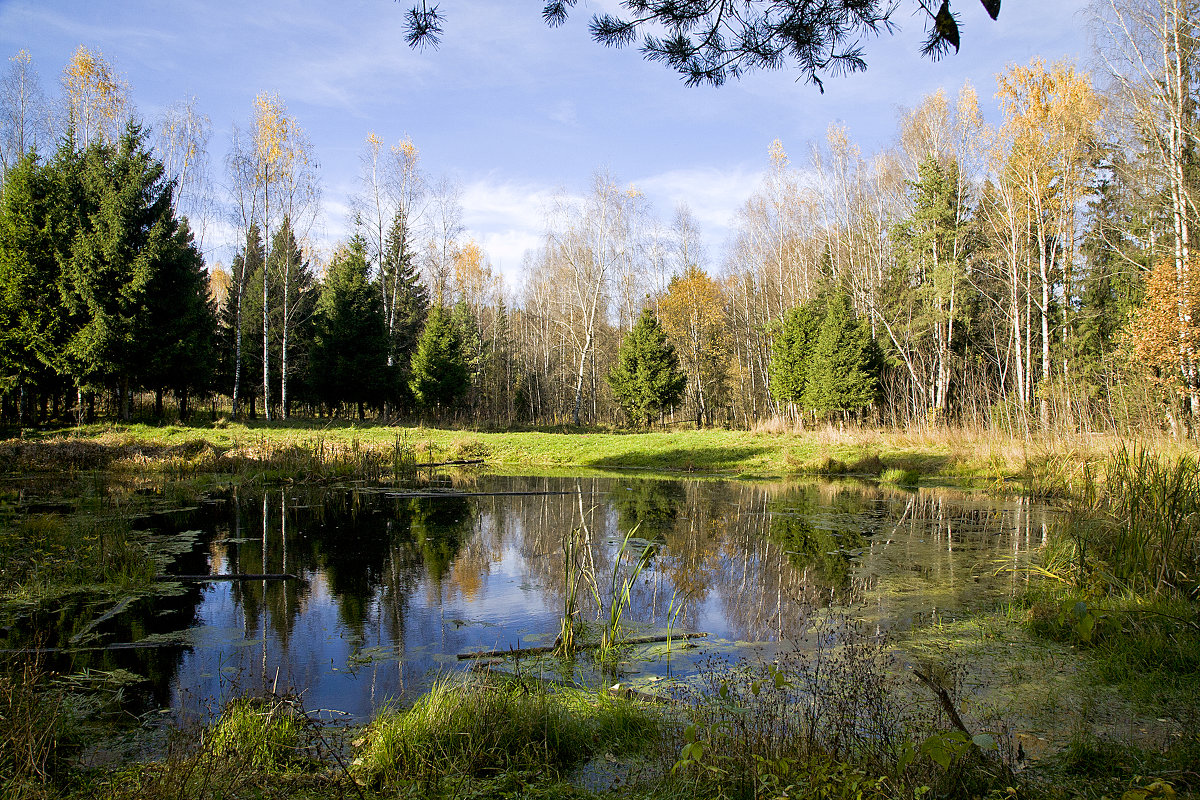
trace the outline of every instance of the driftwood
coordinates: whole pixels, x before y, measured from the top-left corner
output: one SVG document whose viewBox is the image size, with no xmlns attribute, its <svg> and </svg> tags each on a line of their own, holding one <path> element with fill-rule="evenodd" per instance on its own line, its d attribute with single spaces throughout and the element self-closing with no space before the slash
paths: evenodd
<svg viewBox="0 0 1200 800">
<path fill-rule="evenodd" d="M 502 658 L 514 656 L 524 656 L 550 653 L 558 650 L 558 644 L 554 645 L 505 650 L 482 651 L 458 654 L 458 660 Z M 636 637 L 621 641 L 619 645 L 638 645 L 655 643 L 678 639 L 683 640 L 706 637 L 708 634 L 704 632 L 684 632 L 668 636 L 664 634 Z M 575 650 L 597 649 L 601 646 L 599 642 L 576 645 Z"/>
<path fill-rule="evenodd" d="M 270 580 L 304 580 L 298 576 L 290 573 L 268 574 L 259 574 L 240 573 L 234 574 L 184 575 L 155 575 L 155 581 L 200 582 L 235 581 Z"/>
<path fill-rule="evenodd" d="M 86 645 L 80 646 L 0 649 L 0 654 L 7 655 L 33 655 L 67 653 L 94 652 L 118 650 L 128 650 L 151 649 L 170 647 L 182 647 L 189 646 L 188 642 L 163 640 L 150 642 L 127 642 L 104 645 Z"/>
<path fill-rule="evenodd" d="M 964 723 L 953 701 L 948 692 L 941 684 L 917 669 L 913 669 L 913 674 L 935 694 L 952 724 L 971 740 L 972 734 Z"/>
<path fill-rule="evenodd" d="M 458 460 L 451 460 L 440 462 L 418 462 L 413 465 L 418 468 L 424 468 L 444 466 L 476 465 L 486 463 L 484 459 L 460 459 Z"/>
<path fill-rule="evenodd" d="M 472 492 L 454 491 L 410 491 L 388 490 L 386 496 L 392 498 L 414 498 L 418 499 L 431 498 L 499 497 L 551 496 L 576 495 L 578 491 L 539 491 L 535 490 L 525 491 Z"/>
</svg>

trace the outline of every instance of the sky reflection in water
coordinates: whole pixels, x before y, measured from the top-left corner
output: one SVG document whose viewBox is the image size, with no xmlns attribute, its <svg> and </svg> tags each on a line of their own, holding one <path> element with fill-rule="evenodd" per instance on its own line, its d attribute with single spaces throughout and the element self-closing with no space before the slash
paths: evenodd
<svg viewBox="0 0 1200 800">
<path fill-rule="evenodd" d="M 201 529 L 196 551 L 182 560 L 180 572 L 295 573 L 306 581 L 216 582 L 176 599 L 194 605 L 194 620 L 174 669 L 158 672 L 160 698 L 180 710 L 210 708 L 234 691 L 289 690 L 303 692 L 307 709 L 336 709 L 359 719 L 392 698 L 412 698 L 440 671 L 463 668 L 457 653 L 551 644 L 558 629 L 564 594 L 563 534 L 583 527 L 585 561 L 596 576 L 597 603 L 590 587 L 580 592 L 583 619 L 595 625 L 607 603 L 615 561 L 624 534 L 637 525 L 638 547 L 655 542 L 658 554 L 636 583 L 626 620 L 661 631 L 673 605 L 684 604 L 675 628 L 704 632 L 721 647 L 797 637 L 812 603 L 845 605 L 882 627 L 908 627 L 951 615 L 986 592 L 1007 592 L 1021 576 L 996 568 L 1022 561 L 1044 538 L 1051 512 L 1020 498 L 1002 501 L 945 490 L 906 491 L 859 484 L 776 484 L 624 478 L 582 479 L 483 476 L 458 486 L 424 487 L 418 491 L 382 488 L 237 490 L 174 522 Z M 640 677 L 666 672 L 665 661 L 631 665 Z"/>
</svg>

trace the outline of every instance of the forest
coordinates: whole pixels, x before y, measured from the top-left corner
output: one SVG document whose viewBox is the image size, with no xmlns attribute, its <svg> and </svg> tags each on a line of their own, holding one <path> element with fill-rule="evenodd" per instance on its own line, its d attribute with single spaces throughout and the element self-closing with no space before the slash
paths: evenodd
<svg viewBox="0 0 1200 800">
<path fill-rule="evenodd" d="M 983 97 L 971 86 L 934 93 L 899 115 L 890 145 L 867 154 L 837 124 L 801 158 L 771 142 L 761 183 L 737 213 L 733 236 L 719 256 L 706 251 L 696 217 L 684 204 L 662 218 L 636 187 L 601 169 L 584 191 L 555 198 L 538 249 L 526 253 L 519 290 L 511 291 L 466 229 L 454 183 L 425 173 L 417 143 L 365 134 L 351 237 L 330 245 L 313 233 L 323 198 L 318 154 L 281 97 L 262 92 L 218 165 L 206 150 L 212 127 L 194 101 L 180 102 L 154 121 L 141 118 L 115 65 L 82 45 L 62 71 L 58 96 L 47 94 L 27 51 L 11 57 L 0 91 L 0 388 L 5 421 L 25 425 L 117 418 L 187 418 L 199 409 L 238 418 L 354 416 L 392 422 L 455 422 L 489 426 L 755 426 L 829 421 L 903 426 L 960 423 L 1027 436 L 1033 428 L 1115 432 L 1156 428 L 1186 437 L 1200 414 L 1197 290 L 1190 275 L 1196 212 L 1197 61 L 1187 10 L 1167 4 L 1144 20 L 1134 6 L 1113 5 L 1095 17 L 1098 70 L 1036 60 L 998 74 L 995 97 Z M 227 266 L 205 254 L 217 225 L 233 226 L 240 244 Z"/>
</svg>

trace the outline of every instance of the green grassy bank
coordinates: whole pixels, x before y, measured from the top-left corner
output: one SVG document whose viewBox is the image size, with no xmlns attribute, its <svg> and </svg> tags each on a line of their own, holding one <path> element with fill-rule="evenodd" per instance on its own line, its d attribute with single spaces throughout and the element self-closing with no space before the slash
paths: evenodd
<svg viewBox="0 0 1200 800">
<path fill-rule="evenodd" d="M 800 432 L 683 429 L 640 433 L 590 430 L 500 432 L 304 421 L 266 424 L 219 423 L 205 426 L 104 425 L 51 431 L 27 430 L 0 443 L 0 470 L 8 473 L 60 469 L 162 470 L 186 474 L 206 472 L 266 475 L 270 477 L 375 477 L 416 465 L 452 461 L 482 461 L 490 471 L 513 472 L 640 470 L 662 473 L 775 479 L 792 474 L 898 476 L 903 484 L 914 480 L 999 482 L 1031 478 L 1044 483 L 1071 482 L 1087 464 L 1100 461 L 1124 443 L 1115 437 L 1074 433 L 1015 438 L 991 432 L 952 428 L 918 431 L 824 428 Z M 1156 452 L 1172 453 L 1181 449 L 1174 441 L 1162 439 L 1143 444 Z"/>
</svg>

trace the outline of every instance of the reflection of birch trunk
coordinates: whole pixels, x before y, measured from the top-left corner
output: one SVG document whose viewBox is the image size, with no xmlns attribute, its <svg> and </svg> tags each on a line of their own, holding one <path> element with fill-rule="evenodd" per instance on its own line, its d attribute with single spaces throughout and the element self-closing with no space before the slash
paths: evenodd
<svg viewBox="0 0 1200 800">
<path fill-rule="evenodd" d="M 261 678 L 264 688 L 266 684 L 267 668 L 267 605 L 266 601 L 267 587 L 267 581 L 263 579 L 260 606 L 260 636 L 262 637 Z M 262 574 L 267 574 L 267 556 L 269 516 L 268 493 L 265 489 L 263 495 L 261 556 L 260 561 Z"/>
</svg>

